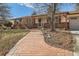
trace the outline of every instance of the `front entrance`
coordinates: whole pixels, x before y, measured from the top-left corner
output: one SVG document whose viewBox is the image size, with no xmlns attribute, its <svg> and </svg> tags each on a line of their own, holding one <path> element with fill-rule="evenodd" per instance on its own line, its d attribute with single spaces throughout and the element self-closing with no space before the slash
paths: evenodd
<svg viewBox="0 0 79 59">
<path fill-rule="evenodd" d="M 41 19 L 38 19 L 38 25 L 41 26 Z"/>
</svg>

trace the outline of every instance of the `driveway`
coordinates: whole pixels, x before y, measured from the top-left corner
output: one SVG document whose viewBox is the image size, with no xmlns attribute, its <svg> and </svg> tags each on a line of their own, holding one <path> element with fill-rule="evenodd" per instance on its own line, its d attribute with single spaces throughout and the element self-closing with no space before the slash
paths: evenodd
<svg viewBox="0 0 79 59">
<path fill-rule="evenodd" d="M 75 40 L 76 40 L 75 49 L 74 55 L 77 56 L 79 56 L 79 31 L 71 31 L 71 33 L 72 33 Z"/>
<path fill-rule="evenodd" d="M 66 50 L 60 48 L 54 47 L 51 46 L 46 43 L 45 43 L 44 39 L 43 34 L 40 30 L 36 29 L 32 29 L 30 33 L 29 33 L 16 44 L 10 51 L 7 55 L 8 56 L 25 56 L 29 55 L 34 56 L 59 56 L 57 55 L 62 56 L 66 56 L 73 55 L 73 52 Z"/>
</svg>

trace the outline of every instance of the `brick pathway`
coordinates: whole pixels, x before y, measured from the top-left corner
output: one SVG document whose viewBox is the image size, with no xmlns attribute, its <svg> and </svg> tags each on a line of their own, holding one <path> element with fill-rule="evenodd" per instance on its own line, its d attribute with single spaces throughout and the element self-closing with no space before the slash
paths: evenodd
<svg viewBox="0 0 79 59">
<path fill-rule="evenodd" d="M 53 55 L 54 56 L 58 55 L 63 56 L 61 55 L 65 56 L 64 55 L 70 56 L 68 55 L 72 55 L 72 52 L 70 51 L 59 48 L 53 47 L 49 45 L 44 42 L 44 38 L 42 32 L 40 30 L 34 29 L 33 31 L 32 29 L 30 33 L 29 33 L 15 45 L 10 51 L 7 55 L 8 56 L 24 56 L 31 55 L 32 56 L 37 55 L 35 56 L 40 55 L 44 56 L 42 55 L 46 56 Z"/>
</svg>

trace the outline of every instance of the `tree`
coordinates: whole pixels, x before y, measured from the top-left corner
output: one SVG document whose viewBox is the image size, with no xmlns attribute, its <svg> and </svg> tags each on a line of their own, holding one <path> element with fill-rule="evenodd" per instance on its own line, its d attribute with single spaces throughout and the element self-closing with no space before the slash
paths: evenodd
<svg viewBox="0 0 79 59">
<path fill-rule="evenodd" d="M 36 15 L 36 13 L 37 12 L 33 11 L 32 15 Z"/>
<path fill-rule="evenodd" d="M 12 23 L 13 22 L 7 21 L 6 22 L 4 25 L 4 26 L 9 27 L 11 27 Z"/>
<path fill-rule="evenodd" d="M 78 11 L 79 11 L 79 3 L 74 4 L 76 5 L 76 6 L 75 10 Z"/>
<path fill-rule="evenodd" d="M 51 23 L 50 22 L 51 26 L 50 24 L 51 30 L 51 31 L 55 31 L 55 16 L 57 5 L 56 3 L 52 3 L 48 5 L 48 16 L 49 14 L 51 19 L 50 21 Z"/>
<path fill-rule="evenodd" d="M 9 13 L 10 10 L 8 6 L 8 4 L 4 3 L 0 3 L 0 18 L 1 16 L 2 20 L 5 20 L 10 17 L 10 11 Z"/>
<path fill-rule="evenodd" d="M 48 7 L 48 3 L 37 3 L 33 4 L 35 12 L 38 14 L 46 14 L 47 12 Z"/>
<path fill-rule="evenodd" d="M 40 13 L 49 15 L 51 20 L 50 21 L 50 25 L 51 23 L 50 28 L 51 26 L 51 31 L 55 31 L 55 20 L 54 16 L 57 9 L 58 4 L 56 3 L 43 3 L 41 4 L 37 4 L 33 5 L 36 6 L 34 7 L 38 9 L 35 11 L 39 14 Z"/>
</svg>

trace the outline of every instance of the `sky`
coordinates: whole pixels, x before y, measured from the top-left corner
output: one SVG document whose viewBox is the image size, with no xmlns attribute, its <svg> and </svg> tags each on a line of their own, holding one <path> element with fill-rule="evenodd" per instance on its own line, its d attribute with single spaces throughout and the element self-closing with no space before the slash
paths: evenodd
<svg viewBox="0 0 79 59">
<path fill-rule="evenodd" d="M 12 17 L 15 18 L 23 16 L 28 16 L 32 14 L 33 10 L 33 8 L 24 6 L 25 5 L 22 5 L 14 3 L 9 3 L 11 4 L 8 4 L 10 8 L 10 12 Z"/>
<path fill-rule="evenodd" d="M 70 11 L 75 11 L 75 6 L 77 5 L 74 4 L 66 3 L 62 5 L 60 9 L 61 12 Z"/>
<path fill-rule="evenodd" d="M 10 12 L 12 17 L 15 18 L 16 18 L 24 16 L 29 16 L 33 13 L 34 9 L 34 6 L 33 5 L 29 3 L 30 4 L 26 3 L 17 3 L 19 4 L 15 3 L 9 3 L 8 5 L 10 8 Z M 76 10 L 74 9 L 75 7 L 74 3 L 73 5 L 71 4 L 64 4 L 60 7 L 60 11 L 63 11 L 61 12 Z"/>
</svg>

